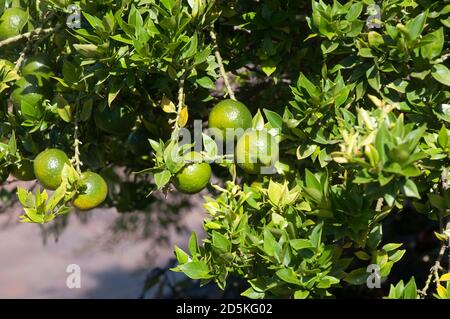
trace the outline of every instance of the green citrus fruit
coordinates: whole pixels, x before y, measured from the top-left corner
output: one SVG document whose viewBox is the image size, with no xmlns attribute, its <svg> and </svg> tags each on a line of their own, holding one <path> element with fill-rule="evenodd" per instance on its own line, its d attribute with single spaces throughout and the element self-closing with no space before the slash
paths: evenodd
<svg viewBox="0 0 450 319">
<path fill-rule="evenodd" d="M 202 162 L 202 157 L 199 153 L 191 152 L 185 155 L 185 159 L 187 160 L 185 167 L 178 172 L 175 176 L 173 183 L 174 185 L 180 192 L 188 194 L 194 194 L 199 192 L 205 188 L 209 182 L 211 175 L 211 168 L 209 164 L 205 162 Z"/>
<path fill-rule="evenodd" d="M 89 210 L 94 208 L 100 205 L 106 198 L 108 193 L 108 189 L 107 185 L 105 181 L 99 174 L 92 172 L 84 172 L 81 174 L 81 178 L 84 184 L 84 189 L 75 197 L 73 201 L 73 205 L 77 208 L 81 210 Z"/>
<path fill-rule="evenodd" d="M 241 136 L 236 145 L 235 152 L 235 159 L 238 165 L 248 174 L 257 174 L 261 173 L 261 168 L 266 167 L 268 168 L 272 166 L 278 157 L 279 153 L 278 145 L 273 136 L 265 131 L 250 131 Z"/>
<path fill-rule="evenodd" d="M 47 149 L 42 152 L 35 158 L 33 166 L 35 175 L 38 180 L 42 185 L 46 189 L 54 190 L 59 187 L 62 181 L 61 177 L 61 173 L 65 163 L 70 164 L 69 158 L 67 156 L 64 152 L 58 149 Z"/>
<path fill-rule="evenodd" d="M 239 128 L 245 130 L 252 127 L 252 116 L 249 110 L 243 103 L 229 99 L 220 102 L 212 109 L 209 115 L 209 127 L 212 131 L 219 139 L 226 140 L 226 133 L 227 129 L 231 129 L 235 130 Z"/>
<path fill-rule="evenodd" d="M 115 135 L 124 135 L 128 134 L 133 127 L 136 119 L 136 115 L 130 107 L 125 106 L 121 107 L 113 107 L 111 108 L 106 107 L 103 111 L 97 111 L 94 116 L 97 127 L 103 131 L 110 134 Z"/>
<path fill-rule="evenodd" d="M 30 181 L 35 179 L 34 169 L 33 164 L 33 162 L 29 160 L 23 160 L 22 162 L 17 165 L 13 166 L 12 170 L 11 172 L 13 176 L 20 180 L 25 181 Z"/>
<path fill-rule="evenodd" d="M 20 8 L 10 8 L 5 10 L 0 18 L 0 40 L 2 40 L 15 36 L 19 35 L 21 31 L 27 22 L 28 18 L 28 13 Z"/>
</svg>

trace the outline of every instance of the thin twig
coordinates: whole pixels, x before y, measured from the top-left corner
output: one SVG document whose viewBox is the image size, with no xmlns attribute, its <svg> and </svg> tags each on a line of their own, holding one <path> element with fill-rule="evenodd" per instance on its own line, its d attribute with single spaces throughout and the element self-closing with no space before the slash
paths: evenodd
<svg viewBox="0 0 450 319">
<path fill-rule="evenodd" d="M 379 198 L 378 198 L 375 210 L 377 212 L 381 212 L 383 206 L 384 200 L 384 199 L 385 198 L 381 197 Z"/>
<path fill-rule="evenodd" d="M 421 297 L 426 297 L 427 295 L 427 290 L 428 290 L 434 275 L 435 279 L 436 282 L 439 278 L 436 279 L 436 275 L 437 271 L 441 268 L 440 262 L 445 253 L 447 246 L 444 244 L 442 244 L 437 258 L 434 265 L 430 268 L 430 272 L 425 285 L 423 289 L 418 291 L 423 296 Z"/>
<path fill-rule="evenodd" d="M 441 174 L 441 195 L 445 196 L 444 195 L 445 191 L 447 190 L 448 180 L 448 169 L 446 168 L 444 168 Z M 447 210 L 446 209 L 440 210 L 442 209 L 438 209 L 437 214 L 438 214 L 439 228 L 439 232 L 442 233 L 443 231 L 443 229 L 444 217 L 447 221 L 446 214 Z"/>
<path fill-rule="evenodd" d="M 236 98 L 234 94 L 234 92 L 231 86 L 226 72 L 224 67 L 223 60 L 220 53 L 217 43 L 217 37 L 214 31 L 212 30 L 211 29 L 210 34 L 214 47 L 214 51 L 217 62 L 219 66 L 219 69 L 228 93 L 231 99 L 236 100 Z"/>
<path fill-rule="evenodd" d="M 37 35 L 50 34 L 55 32 L 61 26 L 57 26 L 57 27 L 46 28 L 46 29 L 41 28 L 37 28 L 29 32 L 25 33 L 12 37 L 6 39 L 2 41 L 0 41 L 0 47 L 2 47 L 19 41 L 25 39 L 29 39 L 34 36 Z"/>
<path fill-rule="evenodd" d="M 433 277 L 434 275 L 434 281 L 438 286 L 439 282 L 439 272 L 442 268 L 441 264 L 440 264 L 443 257 L 446 251 L 450 246 L 450 237 L 447 243 L 442 243 L 440 249 L 437 259 L 434 265 L 430 268 L 430 272 L 425 285 L 423 289 L 419 292 L 423 297 L 427 296 L 427 291 L 431 283 Z M 441 194 L 444 194 L 448 188 L 448 168 L 444 168 L 441 175 Z M 443 230 L 442 222 L 443 223 L 442 217 L 446 215 L 447 211 L 446 208 L 444 211 L 438 210 L 440 229 L 441 234 Z M 449 272 L 450 270 L 450 252 L 448 255 L 448 264 L 447 266 Z M 446 221 L 446 230 L 450 230 L 450 222 Z"/>
<path fill-rule="evenodd" d="M 439 226 L 439 233 L 442 233 L 443 231 L 443 217 L 442 213 L 440 209 L 437 210 L 437 211 Z"/>
<path fill-rule="evenodd" d="M 60 24 L 56 26 L 51 28 L 43 29 L 46 23 L 55 15 L 51 12 L 46 14 L 43 18 L 41 26 L 27 33 L 18 36 L 24 36 L 29 40 L 27 44 L 20 54 L 18 59 L 15 64 L 15 69 L 17 72 L 20 68 L 27 54 L 31 49 L 33 45 L 39 45 L 41 42 L 33 43 L 32 37 L 36 36 L 38 37 L 44 35 L 44 36 L 49 35 L 57 31 L 57 30 L 63 26 Z"/>
<path fill-rule="evenodd" d="M 448 187 L 448 174 L 449 172 L 447 167 L 445 167 L 442 172 L 441 177 L 441 184 L 442 194 L 443 194 L 447 191 Z"/>
<path fill-rule="evenodd" d="M 185 77 L 182 77 L 179 82 L 178 100 L 178 111 L 181 111 L 184 106 L 185 96 L 184 91 Z"/>
<path fill-rule="evenodd" d="M 440 63 L 446 62 L 445 61 L 449 58 L 450 58 L 450 53 L 447 53 L 443 55 L 440 57 L 441 58 L 436 61 Z"/>
<path fill-rule="evenodd" d="M 31 48 L 34 42 L 30 40 L 33 36 L 37 36 L 44 35 L 44 37 L 50 35 L 62 27 L 61 23 L 55 27 L 44 29 L 42 27 L 38 28 L 26 33 L 0 41 L 0 48 L 3 46 L 14 43 L 23 39 L 27 39 L 29 40 L 27 44 L 21 52 L 18 59 L 16 60 L 14 70 L 17 71 L 19 70 L 22 64 L 25 59 L 27 53 Z M 10 97 L 8 98 L 7 103 L 8 112 L 13 112 L 13 104 Z M 52 18 L 54 14 L 50 12 L 43 20 L 42 25 L 44 25 Z"/>
<path fill-rule="evenodd" d="M 186 69 L 183 73 L 183 74 L 179 80 L 178 98 L 177 111 L 177 115 L 174 124 L 174 129 L 177 130 L 180 128 L 179 123 L 181 113 L 185 104 L 185 95 L 184 91 L 185 81 L 187 74 L 187 73 Z"/>
<path fill-rule="evenodd" d="M 79 148 L 82 143 L 79 139 L 78 136 L 79 126 L 78 115 L 79 103 L 79 99 L 77 99 L 76 106 L 74 121 L 74 145 L 73 143 L 74 149 L 74 156 L 72 159 L 73 164 L 74 162 L 75 168 L 78 174 L 81 174 L 81 167 L 83 164 L 80 160 L 80 153 Z"/>
<path fill-rule="evenodd" d="M 450 272 L 450 253 L 449 251 L 447 258 L 448 258 L 447 263 L 447 272 Z M 450 222 L 447 222 L 446 225 L 446 229 L 449 230 L 450 228 Z M 450 247 L 450 238 L 449 236 L 447 247 Z"/>
<path fill-rule="evenodd" d="M 31 39 L 22 51 L 18 59 L 15 64 L 15 71 L 19 70 L 27 54 L 31 49 L 33 45 L 39 46 L 38 45 L 45 39 L 53 33 L 57 31 L 62 28 L 62 25 L 58 25 L 55 27 L 46 29 L 38 28 L 30 32 L 28 32 L 32 34 L 29 38 L 33 37 L 31 36 L 36 36 L 41 37 L 39 40 L 34 43 Z"/>
<path fill-rule="evenodd" d="M 448 169 L 449 168 L 445 167 L 442 172 L 441 177 L 441 190 L 442 196 L 445 196 L 445 194 L 448 188 Z M 450 229 L 450 224 L 449 219 L 447 215 L 447 210 L 446 207 L 443 211 L 443 214 L 445 218 L 446 224 L 446 230 Z M 450 252 L 448 255 L 448 260 L 447 269 L 450 273 Z M 450 248 L 450 237 L 449 235 L 448 244 L 447 244 Z"/>
<path fill-rule="evenodd" d="M 54 28 L 54 32 L 50 33 L 42 34 L 40 34 L 40 37 L 34 44 L 33 52 L 35 52 L 41 43 L 47 39 L 49 37 L 55 32 L 57 32 L 62 29 L 65 25 L 63 24 L 59 24 L 55 27 Z"/>
</svg>

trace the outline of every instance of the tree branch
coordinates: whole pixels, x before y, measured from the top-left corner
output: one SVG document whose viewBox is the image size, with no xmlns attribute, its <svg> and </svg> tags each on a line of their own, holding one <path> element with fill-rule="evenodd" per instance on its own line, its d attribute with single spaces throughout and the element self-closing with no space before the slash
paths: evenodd
<svg viewBox="0 0 450 319">
<path fill-rule="evenodd" d="M 175 131 L 180 129 L 179 122 L 181 113 L 183 108 L 185 104 L 185 94 L 184 92 L 185 80 L 187 76 L 187 72 L 185 69 L 183 73 L 179 80 L 178 98 L 177 111 L 177 115 L 174 122 L 174 127 Z"/>
<path fill-rule="evenodd" d="M 78 112 L 79 106 L 79 98 L 77 98 L 76 105 L 75 115 L 74 120 L 74 145 L 73 143 L 74 149 L 74 156 L 72 159 L 72 161 L 78 174 L 81 174 L 81 167 L 83 164 L 80 159 L 80 152 L 79 148 L 82 143 L 78 138 L 79 128 Z"/>
<path fill-rule="evenodd" d="M 33 41 L 32 43 L 31 38 L 34 36 L 42 36 L 34 45 L 39 45 L 42 41 L 44 39 L 50 35 L 54 32 L 58 31 L 62 26 L 61 24 L 60 24 L 55 27 L 46 29 L 38 28 L 28 33 L 32 34 L 29 37 L 30 41 L 28 43 L 22 51 L 18 59 L 15 64 L 15 69 L 16 71 L 20 69 L 21 65 L 25 59 L 26 55 L 33 45 Z M 46 31 L 51 30 L 48 32 Z"/>
<path fill-rule="evenodd" d="M 434 265 L 430 268 L 430 272 L 425 285 L 423 289 L 418 291 L 422 296 L 423 298 L 427 296 L 427 291 L 429 288 L 434 275 L 434 281 L 437 285 L 439 282 L 439 275 L 438 271 L 443 268 L 440 263 L 446 251 L 450 246 L 450 237 L 447 243 L 442 242 L 439 253 Z M 448 188 L 448 169 L 446 166 L 441 173 L 441 194 L 444 194 Z M 443 232 L 442 225 L 442 213 L 439 209 L 440 228 L 440 232 Z M 450 222 L 447 221 L 446 226 L 446 230 L 450 230 Z M 450 269 L 450 252 L 448 255 L 448 269 Z M 447 210 L 444 210 L 444 215 L 446 214 Z"/>
<path fill-rule="evenodd" d="M 450 59 L 450 53 L 447 53 L 443 55 L 438 60 L 437 62 L 442 63 L 448 59 L 449 57 Z"/>
<path fill-rule="evenodd" d="M 29 32 L 25 33 L 12 37 L 6 39 L 2 41 L 0 41 L 0 47 L 2 47 L 19 41 L 25 39 L 29 39 L 34 36 L 36 35 L 40 35 L 53 33 L 58 30 L 61 26 L 58 26 L 54 27 L 45 29 L 41 28 L 37 28 Z"/>
<path fill-rule="evenodd" d="M 442 172 L 441 177 L 441 192 L 444 197 L 448 187 L 448 174 L 449 172 L 447 167 L 445 167 Z M 447 209 L 444 209 L 443 211 L 445 218 L 446 224 L 446 228 L 447 230 L 450 229 L 450 223 L 447 214 Z M 447 269 L 449 273 L 450 271 L 450 252 L 448 255 L 448 260 Z M 450 235 L 447 244 L 449 248 L 450 246 Z"/>
<path fill-rule="evenodd" d="M 213 43 L 215 56 L 218 64 L 219 65 L 219 69 L 228 93 L 231 99 L 236 100 L 236 98 L 234 94 L 234 92 L 231 86 L 226 72 L 224 66 L 223 62 L 217 43 L 217 38 L 215 32 L 211 29 L 210 34 Z"/>
<path fill-rule="evenodd" d="M 437 274 L 438 270 L 442 268 L 440 264 L 440 262 L 442 259 L 447 248 L 447 245 L 443 244 L 442 244 L 437 258 L 434 265 L 430 268 L 430 272 L 425 285 L 423 289 L 418 291 L 422 296 L 423 298 L 427 296 L 427 289 L 428 291 L 430 285 L 434 275 L 436 283 L 439 278 L 439 276 L 435 274 Z"/>
</svg>

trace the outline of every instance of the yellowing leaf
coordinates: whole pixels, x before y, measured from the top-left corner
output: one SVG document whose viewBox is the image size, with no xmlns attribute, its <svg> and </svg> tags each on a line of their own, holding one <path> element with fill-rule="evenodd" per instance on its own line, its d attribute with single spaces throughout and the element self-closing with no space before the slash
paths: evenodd
<svg viewBox="0 0 450 319">
<path fill-rule="evenodd" d="M 99 57 L 99 51 L 100 53 L 99 47 L 93 44 L 75 44 L 73 45 L 76 51 L 85 57 L 91 58 L 98 57 Z"/>
<path fill-rule="evenodd" d="M 276 70 L 277 69 L 277 65 L 274 61 L 269 59 L 263 62 L 261 68 L 262 66 L 262 71 L 268 76 L 272 75 Z"/>
<path fill-rule="evenodd" d="M 440 281 L 450 281 L 450 273 L 445 273 L 447 274 L 443 274 L 440 278 Z"/>
<path fill-rule="evenodd" d="M 165 96 L 164 96 L 161 101 L 161 105 L 164 112 L 169 113 L 174 113 L 176 112 L 176 108 L 174 103 L 169 99 Z"/>
<path fill-rule="evenodd" d="M 179 117 L 178 121 L 178 125 L 181 127 L 183 127 L 187 124 L 188 118 L 188 107 L 186 106 L 184 106 L 181 111 Z"/>
<path fill-rule="evenodd" d="M 257 130 L 263 130 L 264 128 L 264 119 L 260 111 L 260 109 L 258 109 L 258 111 L 254 117 L 253 116 L 252 124 L 252 128 L 256 129 Z"/>
<path fill-rule="evenodd" d="M 359 251 L 355 252 L 355 254 L 359 259 L 364 260 L 369 260 L 370 258 L 370 257 L 366 252 L 362 251 Z"/>
<path fill-rule="evenodd" d="M 10 82 L 19 79 L 19 75 L 18 74 L 14 69 L 14 64 L 13 66 L 10 62 L 1 59 L 0 62 L 0 81 L 4 83 Z"/>
<path fill-rule="evenodd" d="M 15 70 L 12 70 L 8 71 L 2 80 L 4 82 L 9 82 L 14 81 L 19 79 L 20 77 L 16 71 Z"/>
<path fill-rule="evenodd" d="M 350 248 L 352 246 L 352 242 L 348 242 L 344 244 L 343 247 L 345 249 Z"/>
<path fill-rule="evenodd" d="M 283 185 L 277 183 L 270 180 L 269 186 L 268 189 L 268 196 L 271 202 L 276 206 L 279 204 L 281 199 L 284 194 L 284 192 Z"/>
<path fill-rule="evenodd" d="M 0 83 L 0 93 L 7 89 L 8 88 L 10 87 L 8 85 L 4 83 Z"/>
<path fill-rule="evenodd" d="M 188 2 L 190 6 L 191 6 L 192 10 L 191 14 L 193 18 L 195 18 L 197 17 L 200 10 L 202 6 L 202 0 L 192 0 L 188 1 Z"/>
<path fill-rule="evenodd" d="M 447 241 L 448 239 L 447 235 L 445 233 L 443 234 L 437 233 L 439 232 L 434 232 L 435 235 L 438 240 L 443 241 Z"/>
<path fill-rule="evenodd" d="M 446 299 L 447 292 L 445 288 L 442 285 L 438 284 L 437 288 L 437 292 L 440 298 L 441 297 L 442 299 Z"/>
<path fill-rule="evenodd" d="M 221 229 L 222 227 L 219 223 L 213 222 L 209 222 L 205 223 L 205 228 L 213 230 Z"/>
</svg>

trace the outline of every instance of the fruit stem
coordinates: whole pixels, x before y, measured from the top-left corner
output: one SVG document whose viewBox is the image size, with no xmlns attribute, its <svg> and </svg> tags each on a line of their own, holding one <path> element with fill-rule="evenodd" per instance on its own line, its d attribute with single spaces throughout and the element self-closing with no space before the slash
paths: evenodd
<svg viewBox="0 0 450 319">
<path fill-rule="evenodd" d="M 216 60 L 219 66 L 219 69 L 225 84 L 228 94 L 231 99 L 236 100 L 236 98 L 234 94 L 234 92 L 231 86 L 227 75 L 224 67 L 223 60 L 220 53 L 217 43 L 217 37 L 213 29 L 212 31 L 211 29 L 210 34 L 213 43 Z"/>
</svg>

